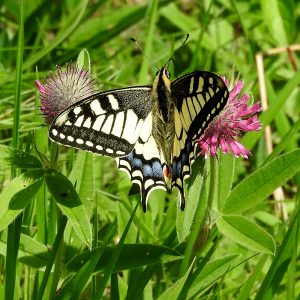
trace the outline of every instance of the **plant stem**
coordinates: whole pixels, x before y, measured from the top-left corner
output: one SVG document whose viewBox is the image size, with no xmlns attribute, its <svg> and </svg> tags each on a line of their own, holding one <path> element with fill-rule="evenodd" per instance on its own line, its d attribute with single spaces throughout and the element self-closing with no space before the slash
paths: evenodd
<svg viewBox="0 0 300 300">
<path fill-rule="evenodd" d="M 208 200 L 208 208 L 209 212 L 213 210 L 215 208 L 217 201 L 215 201 L 218 194 L 217 194 L 219 182 L 218 184 L 218 168 L 217 161 L 216 159 L 211 157 L 210 160 L 210 182 Z"/>
<path fill-rule="evenodd" d="M 14 221 L 13 223 L 8 226 L 8 232 L 6 253 L 5 286 L 5 300 L 14 299 L 15 283 L 17 266 L 18 250 L 19 248 L 22 220 L 23 215 L 21 213 Z M 22 71 L 23 59 L 24 37 L 23 10 L 23 0 L 21 0 L 20 4 L 19 17 L 19 26 L 18 45 L 17 52 L 16 75 L 15 100 L 14 107 L 13 133 L 12 142 L 12 146 L 17 149 L 19 145 L 19 131 L 20 113 L 21 91 Z M 14 178 L 16 173 L 14 167 L 12 167 L 11 178 Z"/>
<path fill-rule="evenodd" d="M 61 243 L 63 240 L 63 236 L 64 232 L 67 222 L 67 218 L 66 216 L 62 216 L 60 220 L 58 230 L 53 246 L 49 259 L 48 265 L 47 266 L 41 283 L 39 289 L 38 294 L 36 298 L 36 300 L 42 300 L 47 284 L 52 267 L 55 260 L 59 251 Z"/>
</svg>

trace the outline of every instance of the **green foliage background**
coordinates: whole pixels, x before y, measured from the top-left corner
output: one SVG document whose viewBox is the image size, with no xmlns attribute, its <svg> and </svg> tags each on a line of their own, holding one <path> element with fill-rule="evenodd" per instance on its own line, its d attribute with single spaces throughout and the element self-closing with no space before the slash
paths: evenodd
<svg viewBox="0 0 300 300">
<path fill-rule="evenodd" d="M 299 273 L 299 187 L 300 183 L 299 116 L 300 111 L 299 88 L 300 81 L 299 60 L 299 51 L 300 2 L 295 0 L 207 1 L 142 1 L 73 1 L 26 1 L 7 0 L 0 2 L 0 211 L 0 299 L 193 299 L 299 299 L 300 288 Z M 251 93 L 254 102 L 260 100 L 256 56 L 261 51 L 264 55 L 264 67 L 269 107 L 259 116 L 264 126 L 262 131 L 247 134 L 240 140 L 253 154 L 249 161 L 234 158 L 230 155 L 219 155 L 217 160 L 198 160 L 193 168 L 193 176 L 186 184 L 188 199 L 185 212 L 179 211 L 176 193 L 169 195 L 157 190 L 151 195 L 148 212 L 144 214 L 139 204 L 139 195 L 130 192 L 131 184 L 126 175 L 118 171 L 113 160 L 49 143 L 47 129 L 39 111 L 39 99 L 33 83 L 35 79 L 43 80 L 55 66 L 78 60 L 91 70 L 103 90 L 140 84 L 151 84 L 156 70 L 148 60 L 128 39 L 133 36 L 140 43 L 147 55 L 155 65 L 162 66 L 181 45 L 187 33 L 191 34 L 188 41 L 175 55 L 175 62 L 171 69 L 173 78 L 194 70 L 207 70 L 223 75 L 233 81 L 241 78 L 245 83 L 244 92 Z M 265 127 L 271 124 L 273 151 L 269 155 L 266 150 Z M 276 205 L 272 193 L 281 185 L 284 191 L 282 199 Z M 280 52 L 270 55 L 268 50 L 279 47 Z"/>
</svg>

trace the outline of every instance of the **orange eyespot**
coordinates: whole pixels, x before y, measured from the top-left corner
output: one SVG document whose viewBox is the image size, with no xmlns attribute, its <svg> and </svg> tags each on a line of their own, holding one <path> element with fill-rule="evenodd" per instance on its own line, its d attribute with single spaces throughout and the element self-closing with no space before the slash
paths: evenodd
<svg viewBox="0 0 300 300">
<path fill-rule="evenodd" d="M 164 165 L 163 172 L 165 178 L 171 179 L 172 177 L 172 170 L 170 166 L 166 165 Z"/>
</svg>

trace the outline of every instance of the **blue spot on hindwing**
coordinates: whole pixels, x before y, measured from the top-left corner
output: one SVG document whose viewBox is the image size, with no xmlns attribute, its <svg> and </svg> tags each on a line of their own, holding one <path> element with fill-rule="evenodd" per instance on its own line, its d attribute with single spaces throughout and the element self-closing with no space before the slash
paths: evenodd
<svg viewBox="0 0 300 300">
<path fill-rule="evenodd" d="M 152 164 L 153 175 L 154 177 L 159 179 L 163 179 L 163 171 L 161 163 L 158 161 L 154 161 Z"/>
<path fill-rule="evenodd" d="M 163 166 L 159 158 L 154 156 L 150 159 L 146 159 L 142 153 L 136 153 L 136 149 L 133 149 L 129 154 L 123 157 L 119 158 L 119 168 L 126 171 L 134 182 L 138 182 L 140 186 L 141 196 L 142 200 L 143 210 L 146 211 L 147 205 L 147 199 L 149 194 L 153 189 L 158 187 L 167 190 L 167 186 L 165 181 L 164 174 Z M 145 184 L 147 184 L 147 190 L 145 185 Z M 135 172 L 139 170 L 141 172 Z"/>
<path fill-rule="evenodd" d="M 143 162 L 142 164 L 142 160 L 138 158 L 134 158 L 132 162 L 132 166 L 135 167 L 142 168 Z"/>
<path fill-rule="evenodd" d="M 130 162 L 132 162 L 134 158 L 133 154 L 134 156 L 133 152 L 134 151 L 130 152 L 126 157 L 126 161 L 127 160 Z"/>
<path fill-rule="evenodd" d="M 186 152 L 185 151 L 182 155 L 182 156 L 181 160 L 183 165 L 189 164 L 188 163 L 188 156 Z"/>
<path fill-rule="evenodd" d="M 191 152 L 192 148 L 192 144 L 189 140 L 186 145 L 186 152 L 189 154 Z"/>
<path fill-rule="evenodd" d="M 177 173 L 177 167 L 176 167 L 177 165 L 176 160 L 175 162 L 175 158 L 172 164 L 172 181 L 176 181 L 177 176 L 178 178 Z"/>
<path fill-rule="evenodd" d="M 151 165 L 147 164 L 144 164 L 143 167 L 142 172 L 145 177 L 153 177 L 153 171 Z"/>
<path fill-rule="evenodd" d="M 179 177 L 181 177 L 181 173 L 182 169 L 181 161 L 180 160 L 177 164 L 176 168 L 176 172 Z"/>
</svg>

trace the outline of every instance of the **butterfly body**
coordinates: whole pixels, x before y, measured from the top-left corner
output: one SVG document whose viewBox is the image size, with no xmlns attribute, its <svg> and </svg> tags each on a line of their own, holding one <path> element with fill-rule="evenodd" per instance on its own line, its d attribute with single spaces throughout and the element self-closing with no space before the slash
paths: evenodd
<svg viewBox="0 0 300 300">
<path fill-rule="evenodd" d="M 165 159 L 165 163 L 169 166 L 172 162 L 172 154 L 173 142 L 175 133 L 174 112 L 174 103 L 172 97 L 170 75 L 167 69 L 162 68 L 157 74 L 153 84 L 152 92 L 153 98 L 153 110 L 152 112 L 153 116 L 152 133 L 159 149 L 162 152 Z"/>
<path fill-rule="evenodd" d="M 185 75 L 172 82 L 170 78 L 170 74 L 165 67 L 158 71 L 152 86 L 144 86 L 113 90 L 93 95 L 74 104 L 58 115 L 51 125 L 49 132 L 50 139 L 58 143 L 103 155 L 115 157 L 119 168 L 127 173 L 133 183 L 139 184 L 144 212 L 146 211 L 147 201 L 151 191 L 157 188 L 167 190 L 170 181 L 170 187 L 179 189 L 181 210 L 185 205 L 185 198 L 183 185 L 184 179 L 190 176 L 192 163 L 195 159 L 198 145 L 197 141 L 209 124 L 222 110 L 226 103 L 229 93 L 224 83 L 220 77 L 212 73 L 206 72 L 196 72 Z"/>
</svg>

